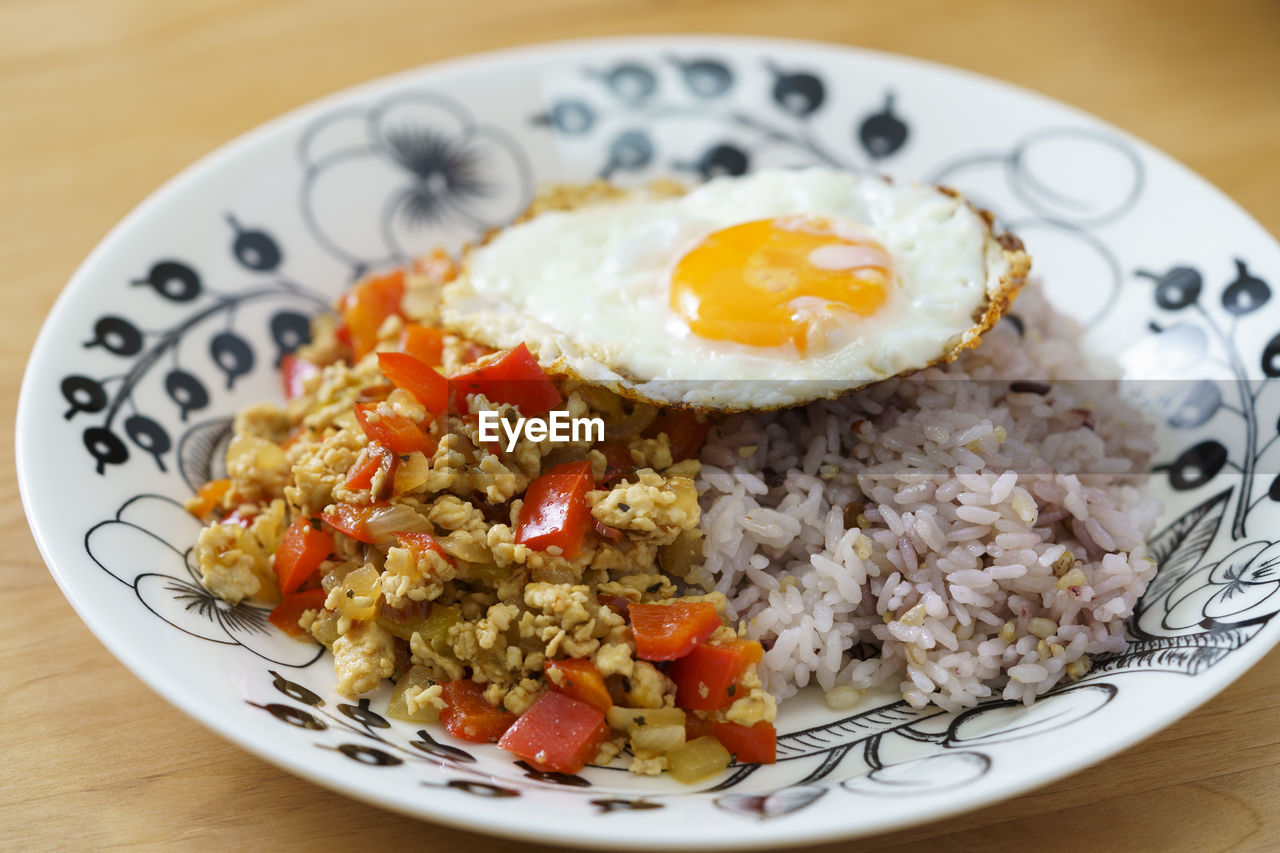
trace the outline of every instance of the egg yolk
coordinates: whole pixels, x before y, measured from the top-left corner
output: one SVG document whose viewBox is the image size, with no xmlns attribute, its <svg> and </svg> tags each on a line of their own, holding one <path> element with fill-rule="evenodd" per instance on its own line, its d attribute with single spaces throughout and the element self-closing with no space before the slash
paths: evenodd
<svg viewBox="0 0 1280 853">
<path fill-rule="evenodd" d="M 687 323 L 694 335 L 759 347 L 776 347 L 792 342 L 801 354 L 824 348 L 834 328 L 873 315 L 885 304 L 892 278 L 890 255 L 881 245 L 852 228 L 837 229 L 832 221 L 817 216 L 799 215 L 744 222 L 710 234 L 679 259 L 670 277 L 670 308 Z"/>
</svg>

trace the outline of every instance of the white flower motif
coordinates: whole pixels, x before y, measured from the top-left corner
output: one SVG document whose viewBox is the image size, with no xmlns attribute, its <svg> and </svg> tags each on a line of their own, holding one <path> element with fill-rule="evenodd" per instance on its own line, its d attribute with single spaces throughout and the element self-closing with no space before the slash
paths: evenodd
<svg viewBox="0 0 1280 853">
<path fill-rule="evenodd" d="M 122 583 L 132 588 L 144 608 L 187 635 L 216 643 L 242 647 L 264 659 L 284 666 L 305 667 L 323 655 L 323 647 L 291 638 L 268 623 L 269 608 L 244 603 L 233 607 L 210 593 L 199 582 L 199 571 L 193 563 L 193 547 L 202 525 L 176 501 L 159 495 L 138 495 L 125 502 L 112 519 L 97 524 L 86 533 L 85 547 L 94 562 Z"/>
<path fill-rule="evenodd" d="M 533 182 L 532 168 L 520 147 L 501 129 L 476 123 L 462 106 L 448 97 L 416 90 L 397 94 L 370 107 L 334 111 L 310 126 L 301 139 L 299 153 L 305 170 L 301 190 L 302 212 L 313 234 L 328 251 L 362 271 L 370 267 L 401 263 L 436 246 L 456 248 L 493 227 L 507 223 L 531 202 Z"/>
<path fill-rule="evenodd" d="M 1239 624 L 1269 616 L 1280 610 L 1280 560 L 1280 543 L 1257 541 L 1239 547 L 1216 564 L 1205 578 L 1198 572 L 1170 592 L 1169 599 L 1172 603 L 1163 621 L 1164 627 L 1173 631 L 1198 626 L 1210 627 L 1214 624 Z"/>
</svg>

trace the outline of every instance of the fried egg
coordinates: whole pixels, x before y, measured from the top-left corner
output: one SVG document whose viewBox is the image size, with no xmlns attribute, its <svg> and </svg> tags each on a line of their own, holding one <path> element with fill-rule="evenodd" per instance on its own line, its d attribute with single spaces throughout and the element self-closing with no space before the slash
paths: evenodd
<svg viewBox="0 0 1280 853">
<path fill-rule="evenodd" d="M 992 234 L 991 219 L 951 191 L 819 167 L 718 178 L 681 195 L 654 192 L 606 193 L 569 209 L 543 211 L 501 231 L 467 253 L 457 280 L 444 291 L 443 317 L 446 327 L 486 345 L 505 349 L 524 341 L 546 369 L 607 386 L 626 396 L 663 405 L 727 411 L 772 409 L 839 395 L 887 378 L 953 359 L 999 319 L 1023 282 L 1030 262 L 1015 237 Z"/>
</svg>

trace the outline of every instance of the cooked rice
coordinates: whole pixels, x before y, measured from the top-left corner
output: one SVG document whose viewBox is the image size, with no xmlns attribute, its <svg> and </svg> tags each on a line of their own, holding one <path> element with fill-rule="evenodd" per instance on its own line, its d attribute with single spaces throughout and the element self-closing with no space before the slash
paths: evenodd
<svg viewBox="0 0 1280 853">
<path fill-rule="evenodd" d="M 781 700 L 814 680 L 835 705 L 848 706 L 863 690 L 897 679 L 903 697 L 914 706 L 968 707 L 993 694 L 1029 703 L 1063 679 L 1081 677 L 1093 657 L 1124 651 L 1123 622 L 1156 571 L 1144 548 L 1159 506 L 1139 493 L 1154 445 L 1151 425 L 1121 399 L 1115 381 L 1085 380 L 1079 329 L 1028 287 L 1013 309 L 1023 326 L 1004 321 L 955 363 L 874 386 L 851 396 L 778 413 L 735 416 L 715 429 L 704 451 L 700 479 L 706 561 L 698 578 L 729 596 L 732 611 L 767 648 L 763 663 L 766 687 Z"/>
</svg>

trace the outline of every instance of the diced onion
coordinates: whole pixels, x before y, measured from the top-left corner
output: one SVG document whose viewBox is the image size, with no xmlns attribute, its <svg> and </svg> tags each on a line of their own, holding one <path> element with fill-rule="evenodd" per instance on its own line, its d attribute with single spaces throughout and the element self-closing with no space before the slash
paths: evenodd
<svg viewBox="0 0 1280 853">
<path fill-rule="evenodd" d="M 631 728 L 629 734 L 633 751 L 667 752 L 685 745 L 685 725 L 681 724 L 645 725 Z"/>
<path fill-rule="evenodd" d="M 412 508 L 401 504 L 393 504 L 385 507 L 375 508 L 365 524 L 365 529 L 379 547 L 396 543 L 395 533 L 403 532 L 433 532 L 432 526 L 425 516 L 421 515 Z"/>
<path fill-rule="evenodd" d="M 670 775 L 678 781 L 687 784 L 694 783 L 723 771 L 731 763 L 732 757 L 726 748 L 714 737 L 704 736 L 689 742 L 682 746 L 667 753 Z"/>
</svg>

